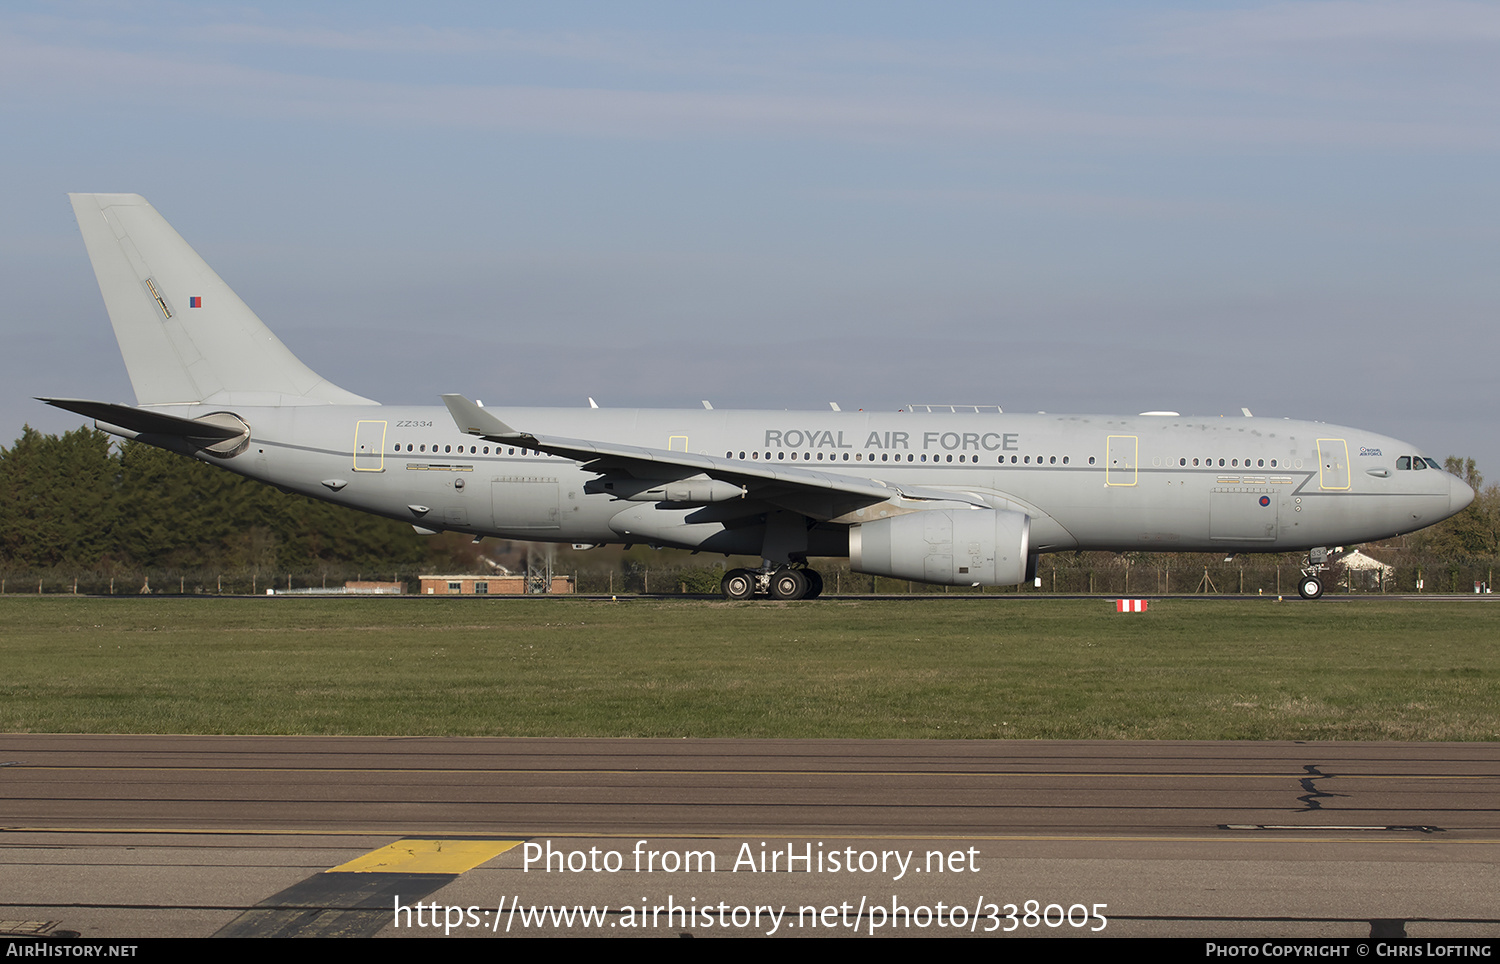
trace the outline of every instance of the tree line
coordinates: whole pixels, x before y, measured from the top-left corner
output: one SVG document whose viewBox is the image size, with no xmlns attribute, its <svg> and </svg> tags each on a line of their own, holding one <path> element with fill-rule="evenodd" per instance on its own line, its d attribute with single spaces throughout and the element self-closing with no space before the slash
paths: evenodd
<svg viewBox="0 0 1500 964">
<path fill-rule="evenodd" d="M 1414 534 L 1408 542 L 1414 551 L 1442 559 L 1469 559 L 1492 558 L 1500 554 L 1500 484 L 1486 486 L 1474 459 L 1451 456 L 1444 461 L 1446 470 L 1461 478 L 1475 490 L 1476 498 L 1470 506 L 1450 519 Z"/>
<path fill-rule="evenodd" d="M 428 560 L 429 545 L 407 525 L 293 494 L 142 443 L 118 440 L 95 429 L 79 429 L 60 436 L 41 434 L 28 426 L 10 448 L 0 448 L 0 563 L 10 570 L 77 569 L 211 569 L 310 570 L 329 563 L 378 569 L 421 565 Z"/>
</svg>

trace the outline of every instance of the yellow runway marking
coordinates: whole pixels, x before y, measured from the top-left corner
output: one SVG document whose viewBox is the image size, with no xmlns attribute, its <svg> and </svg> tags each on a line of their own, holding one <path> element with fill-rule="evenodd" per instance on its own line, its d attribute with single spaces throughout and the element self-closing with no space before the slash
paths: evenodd
<svg viewBox="0 0 1500 964">
<path fill-rule="evenodd" d="M 330 869 L 324 873 L 425 873 L 462 874 L 522 843 L 518 840 L 403 839 Z"/>
</svg>

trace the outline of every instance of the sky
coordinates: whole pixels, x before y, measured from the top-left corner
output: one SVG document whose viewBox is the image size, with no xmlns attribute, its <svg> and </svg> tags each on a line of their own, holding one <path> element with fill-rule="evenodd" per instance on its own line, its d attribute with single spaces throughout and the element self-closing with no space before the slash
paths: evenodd
<svg viewBox="0 0 1500 964">
<path fill-rule="evenodd" d="M 1394 435 L 1437 458 L 1463 454 L 1500 481 L 1496 360 L 1500 355 L 1500 4 L 1453 0 L 1176 3 L 385 3 L 7 2 L 0 10 L 0 160 L 9 190 L 0 226 L 0 445 L 30 426 L 59 433 L 83 421 L 31 400 L 36 394 L 134 402 L 65 193 L 143 193 L 296 354 L 334 384 L 387 403 L 438 404 L 440 393 L 462 392 L 499 411 L 512 406 L 682 407 L 894 410 L 912 402 L 999 405 L 1012 412 L 1239 414 L 1316 419 Z"/>
</svg>

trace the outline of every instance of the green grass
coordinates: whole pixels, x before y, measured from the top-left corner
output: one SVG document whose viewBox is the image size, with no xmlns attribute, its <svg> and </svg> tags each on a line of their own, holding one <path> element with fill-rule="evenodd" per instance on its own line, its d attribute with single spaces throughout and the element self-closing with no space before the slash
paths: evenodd
<svg viewBox="0 0 1500 964">
<path fill-rule="evenodd" d="M 736 737 L 1500 740 L 1500 606 L 1477 602 L 1154 601 L 1146 615 L 1117 615 L 1110 600 L 1001 599 L 924 602 L 830 601 L 785 604 L 670 601 L 351 599 L 111 599 L 0 597 L 0 732 L 49 732 Z"/>
</svg>

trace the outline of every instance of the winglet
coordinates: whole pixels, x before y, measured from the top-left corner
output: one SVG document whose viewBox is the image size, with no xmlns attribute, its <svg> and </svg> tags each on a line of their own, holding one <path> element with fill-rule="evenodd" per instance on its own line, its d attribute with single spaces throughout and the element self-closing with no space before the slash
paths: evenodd
<svg viewBox="0 0 1500 964">
<path fill-rule="evenodd" d="M 518 440 L 525 437 L 523 433 L 518 432 L 461 394 L 444 394 L 442 398 L 459 430 L 466 434 L 497 440 Z"/>
</svg>

